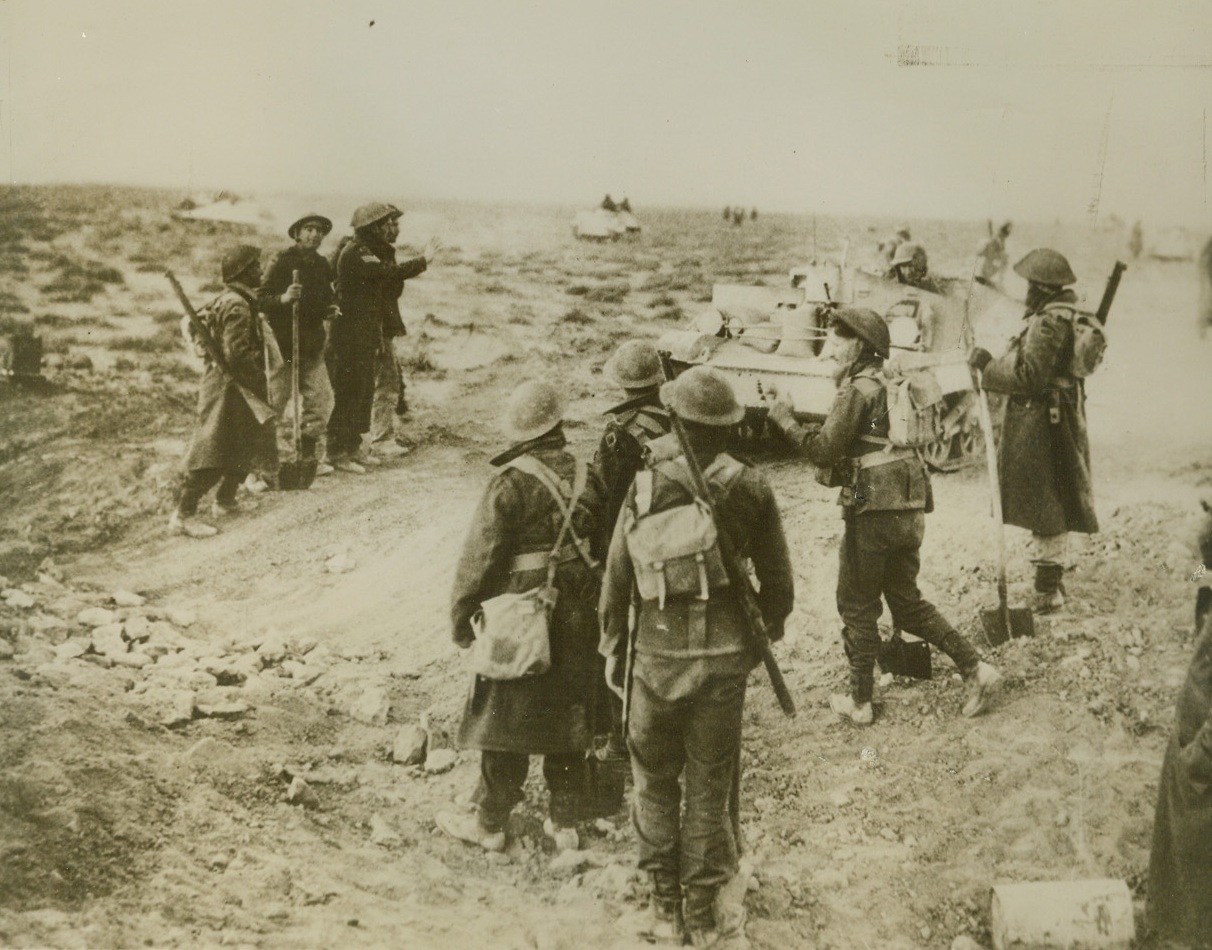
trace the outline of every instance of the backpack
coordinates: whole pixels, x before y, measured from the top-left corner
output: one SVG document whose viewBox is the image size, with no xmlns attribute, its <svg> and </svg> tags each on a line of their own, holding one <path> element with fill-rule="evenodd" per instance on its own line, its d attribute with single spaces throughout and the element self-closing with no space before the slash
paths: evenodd
<svg viewBox="0 0 1212 950">
<path fill-rule="evenodd" d="M 901 448 L 922 448 L 939 440 L 944 434 L 943 418 L 946 410 L 941 387 L 933 372 L 928 369 L 917 369 L 892 377 L 881 377 L 872 371 L 862 372 L 856 378 L 867 378 L 884 386 L 887 402 L 888 442 L 891 446 Z M 883 441 L 875 436 L 863 436 L 873 441 Z"/>
<path fill-rule="evenodd" d="M 340 294 L 340 289 L 338 285 L 338 266 L 341 255 L 348 244 L 354 239 L 353 235 L 346 234 L 339 239 L 336 245 L 327 258 L 329 264 L 332 277 L 332 289 L 338 297 Z"/>
<path fill-rule="evenodd" d="M 662 610 L 669 596 L 692 595 L 705 602 L 711 591 L 728 586 L 729 580 L 718 545 L 718 530 L 708 505 L 694 494 L 685 460 L 681 457 L 657 464 L 655 471 L 676 482 L 692 496 L 687 503 L 657 512 L 651 512 L 654 470 L 646 468 L 635 476 L 635 511 L 628 505 L 624 515 L 624 534 L 641 600 L 655 601 Z M 703 474 L 710 486 L 727 491 L 745 469 L 740 462 L 721 452 Z"/>
<path fill-rule="evenodd" d="M 1069 374 L 1076 378 L 1083 379 L 1092 374 L 1099 368 L 1103 360 L 1107 345 L 1105 333 L 1095 316 L 1075 310 L 1070 318 L 1073 331 L 1073 352 L 1068 368 Z"/>
</svg>

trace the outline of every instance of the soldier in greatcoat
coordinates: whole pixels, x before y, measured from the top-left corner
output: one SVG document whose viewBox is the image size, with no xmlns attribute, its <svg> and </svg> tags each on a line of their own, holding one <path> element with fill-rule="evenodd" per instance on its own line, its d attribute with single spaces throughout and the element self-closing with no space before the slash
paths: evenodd
<svg viewBox="0 0 1212 950">
<path fill-rule="evenodd" d="M 1197 616 L 1202 621 L 1184 685 L 1178 699 L 1173 732 L 1164 757 L 1158 792 L 1148 883 L 1146 917 L 1149 928 L 1156 936 L 1198 948 L 1212 947 L 1212 617 L 1197 609 Z M 1212 563 L 1212 537 L 1206 525 L 1199 540 L 1204 563 Z"/>
<path fill-rule="evenodd" d="M 671 426 L 668 412 L 660 403 L 660 385 L 665 379 L 658 352 L 649 340 L 631 340 L 622 344 L 607 364 L 606 370 L 627 395 L 626 400 L 607 411 L 610 416 L 594 459 L 594 464 L 602 478 L 606 493 L 606 509 L 603 521 L 603 550 L 608 546 L 620 510 L 637 472 L 643 468 L 646 449 L 649 442 L 669 433 Z M 629 768 L 625 737 L 622 731 L 622 702 L 603 682 L 601 706 L 610 710 L 609 720 L 599 724 L 610 729 L 605 742 L 596 752 L 602 811 L 609 814 L 620 807 Z"/>
<path fill-rule="evenodd" d="M 739 594 L 728 585 L 709 589 L 706 601 L 699 591 L 641 600 L 634 620 L 627 737 L 635 786 L 633 820 L 639 845 L 639 868 L 651 876 L 651 937 L 680 942 L 682 927 L 693 946 L 743 947 L 743 876 L 739 874 L 738 841 L 729 814 L 731 793 L 737 787 L 742 719 L 747 677 L 758 661 L 749 646 L 747 620 Z M 694 367 L 661 388 L 661 400 L 682 419 L 692 451 L 704 471 L 712 494 L 718 530 L 727 532 L 738 557 L 750 560 L 760 587 L 755 598 L 773 639 L 779 639 L 793 604 L 794 581 L 774 492 L 760 472 L 724 451 L 731 430 L 745 415 L 727 379 L 710 367 Z M 610 545 L 600 608 L 602 634 L 599 646 L 613 687 L 623 693 L 636 570 L 628 549 L 627 519 L 644 511 L 660 514 L 693 501 L 689 472 L 676 434 L 649 443 L 650 483 L 645 486 L 643 501 L 637 500 L 637 480 L 629 490 Z"/>
<path fill-rule="evenodd" d="M 240 384 L 264 401 L 268 387 L 262 362 L 263 342 L 256 317 L 257 289 L 261 281 L 260 249 L 250 245 L 240 245 L 226 252 L 221 261 L 221 274 L 226 290 L 202 313 L 202 319 L 226 361 L 231 379 L 207 357 L 199 395 L 199 422 L 185 460 L 186 481 L 168 525 L 171 531 L 196 538 L 214 536 L 218 529 L 196 517 L 200 498 L 218 484 L 211 514 L 221 518 L 240 511 L 236 492 L 253 466 L 267 438 L 266 427 L 259 423 L 236 384 Z"/>
<path fill-rule="evenodd" d="M 363 450 L 362 436 L 370 431 L 377 379 L 387 386 L 393 373 L 398 382 L 399 376 L 391 340 L 405 331 L 398 303 L 405 281 L 424 272 L 437 247 L 432 241 L 421 256 L 397 263 L 394 243 L 400 234 L 398 220 L 404 212 L 389 203 L 373 202 L 356 208 L 350 222 L 355 236 L 341 249 L 336 268 L 336 292 L 341 315 L 334 323 L 330 343 L 334 406 L 328 425 L 328 452 L 330 462 L 340 471 L 364 474 L 366 464 L 375 465 L 380 460 Z M 389 400 L 394 408 L 397 396 L 394 392 Z"/>
<path fill-rule="evenodd" d="M 568 453 L 562 426 L 563 400 L 555 386 L 545 382 L 527 382 L 515 389 L 507 403 L 503 429 L 514 445 L 491 461 L 499 467 L 475 511 L 458 564 L 452 597 L 453 640 L 460 648 L 470 648 L 476 637 L 473 620 L 485 600 L 504 593 L 528 591 L 545 583 L 550 554 L 560 534 L 563 516 L 547 483 L 555 480 L 566 508 L 576 482 L 578 466 L 585 472 L 584 487 L 573 508 L 571 531 L 559 553 L 555 581 L 559 593 L 550 620 L 551 667 L 547 672 L 519 679 L 497 680 L 476 676 L 457 737 L 461 747 L 481 751 L 481 776 L 475 795 L 476 813 L 445 811 L 436 816 L 439 829 L 494 852 L 504 849 L 509 812 L 522 800 L 530 755 L 543 756 L 543 772 L 550 794 L 550 814 L 544 829 L 559 850 L 579 848 L 577 822 L 586 756 L 593 732 L 594 695 L 599 668 L 595 652 L 601 527 L 605 494 L 598 474 Z M 537 477 L 532 462 L 541 466 Z"/>
<path fill-rule="evenodd" d="M 981 659 L 975 648 L 921 593 L 917 585 L 926 514 L 934 509 L 929 475 L 918 452 L 889 444 L 887 392 L 882 380 L 883 362 L 890 353 L 890 337 L 886 320 L 870 309 L 842 308 L 835 311 L 827 349 L 839 365 L 839 389 L 824 424 L 802 425 L 794 419 L 790 397 L 775 390 L 769 418 L 807 458 L 827 473 L 826 483 L 839 489 L 845 527 L 840 549 L 836 604 L 844 624 L 843 640 L 850 669 L 848 693 L 830 696 L 833 711 L 861 726 L 872 723 L 873 673 L 881 642 L 877 622 L 886 600 L 896 627 L 932 644 L 951 658 L 967 685 L 968 695 L 961 712 L 968 717 L 984 712 L 1002 675 Z"/>
<path fill-rule="evenodd" d="M 1012 340 L 1008 351 L 998 358 L 978 346 L 969 355 L 970 366 L 981 373 L 984 388 L 1007 395 L 998 453 L 998 471 L 1004 521 L 1032 532 L 1032 560 L 1035 567 L 1034 609 L 1044 614 L 1064 606 L 1063 574 L 1068 556 L 1068 532 L 1097 533 L 1098 522 L 1094 507 L 1086 417 L 1084 380 L 1069 373 L 1074 344 L 1073 317 L 1078 297 L 1069 287 L 1078 280 L 1065 257 L 1052 249 L 1034 249 L 1014 266 L 1015 272 L 1029 281 L 1023 330 Z"/>
</svg>

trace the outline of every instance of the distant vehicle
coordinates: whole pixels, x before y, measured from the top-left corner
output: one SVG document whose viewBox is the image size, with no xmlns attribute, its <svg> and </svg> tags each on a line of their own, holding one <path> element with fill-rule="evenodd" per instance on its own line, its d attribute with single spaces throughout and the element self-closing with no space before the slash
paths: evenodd
<svg viewBox="0 0 1212 950">
<path fill-rule="evenodd" d="M 1192 261 L 1195 257 L 1197 242 L 1186 230 L 1180 227 L 1173 227 L 1157 233 L 1155 238 L 1147 244 L 1146 251 L 1147 255 L 1156 260 L 1170 262 Z"/>
<path fill-rule="evenodd" d="M 610 210 L 600 207 L 590 210 L 576 212 L 573 224 L 573 234 L 578 240 L 597 241 L 616 241 L 621 238 L 639 236 L 642 227 L 635 215 L 628 209 Z"/>
<path fill-rule="evenodd" d="M 947 471 L 982 461 L 983 444 L 976 401 L 966 357 L 972 337 L 965 338 L 965 309 L 975 338 L 984 341 L 1009 338 L 1019 325 L 1023 305 L 994 288 L 974 283 L 970 291 L 965 281 L 942 281 L 944 293 L 936 294 L 836 263 L 812 264 L 791 271 L 790 287 L 778 288 L 715 284 L 711 308 L 694 321 L 692 328 L 666 332 L 656 344 L 676 373 L 696 364 L 709 364 L 729 376 L 748 411 L 744 427 L 753 435 L 763 431 L 767 409 L 764 394 L 772 382 L 793 398 L 795 415 L 803 421 L 821 421 L 828 413 L 836 392 L 835 363 L 820 357 L 831 308 L 841 304 L 867 307 L 885 315 L 894 349 L 885 369 L 891 375 L 925 368 L 933 373 L 945 397 L 944 436 L 923 450 L 923 458 L 934 470 Z"/>
<path fill-rule="evenodd" d="M 256 201 L 241 198 L 228 192 L 221 192 L 209 199 L 204 196 L 188 198 L 181 202 L 173 212 L 173 216 L 179 220 L 220 222 L 255 227 L 269 227 L 274 223 L 274 215 Z"/>
</svg>

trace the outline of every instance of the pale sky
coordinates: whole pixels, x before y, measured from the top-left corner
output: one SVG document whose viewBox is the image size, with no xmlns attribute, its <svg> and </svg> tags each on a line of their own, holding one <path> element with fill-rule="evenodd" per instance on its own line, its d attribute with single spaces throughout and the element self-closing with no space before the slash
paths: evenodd
<svg viewBox="0 0 1212 950">
<path fill-rule="evenodd" d="M 922 217 L 1087 217 L 1092 207 L 1130 219 L 1203 225 L 1209 210 L 1206 111 L 1212 99 L 1212 3 L 1102 0 L 855 2 L 667 0 L 435 0 L 0 0 L 0 172 L 11 182 L 112 182 L 181 188 L 556 202 L 593 206 L 605 191 L 644 205 L 754 205 L 768 211 L 877 213 Z"/>
</svg>

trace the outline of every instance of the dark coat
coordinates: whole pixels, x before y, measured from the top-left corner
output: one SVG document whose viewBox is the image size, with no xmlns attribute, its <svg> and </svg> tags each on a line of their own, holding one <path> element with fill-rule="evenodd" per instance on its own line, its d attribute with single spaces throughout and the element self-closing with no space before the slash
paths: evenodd
<svg viewBox="0 0 1212 950">
<path fill-rule="evenodd" d="M 337 351 L 373 352 L 381 348 L 384 337 L 393 337 L 406 333 L 397 301 L 403 291 L 405 280 L 423 273 L 428 267 L 424 256 L 397 263 L 395 248 L 383 242 L 358 235 L 349 241 L 341 251 L 337 263 L 336 290 L 341 316 L 333 326 L 332 344 Z"/>
<path fill-rule="evenodd" d="M 1147 916 L 1151 928 L 1165 937 L 1187 943 L 1212 943 L 1212 621 L 1204 623 L 1177 705 L 1174 730 L 1164 758 L 1159 787 L 1149 874 Z"/>
<path fill-rule="evenodd" d="M 1083 381 L 1067 374 L 1073 350 L 1073 333 L 1070 317 L 1077 297 L 1068 290 L 1040 310 L 1026 315 L 1027 324 L 1005 355 L 988 363 L 984 371 L 984 385 L 988 390 L 1007 394 L 998 455 L 998 467 L 1004 522 L 1046 536 L 1072 531 L 1094 534 L 1099 528 L 1094 508 Z M 1050 421 L 1053 407 L 1058 411 L 1058 422 Z"/>
<path fill-rule="evenodd" d="M 668 434 L 671 428 L 668 412 L 661 406 L 658 391 L 654 388 L 651 392 L 629 400 L 609 411 L 612 417 L 605 430 L 594 458 L 594 464 L 603 480 L 607 494 L 607 509 L 603 524 L 603 548 L 608 547 L 614 526 L 626 495 L 637 472 L 643 467 L 645 446 L 653 439 Z"/>
<path fill-rule="evenodd" d="M 199 422 L 186 457 L 185 467 L 189 471 L 212 468 L 233 472 L 250 472 L 262 455 L 266 438 L 266 428 L 259 424 L 238 388 L 207 359 L 198 401 Z M 234 379 L 261 398 L 266 399 L 267 384 L 263 361 L 263 344 L 258 321 L 254 318 L 255 294 L 251 289 L 233 282 L 205 312 L 203 320 L 221 351 Z"/>
<path fill-rule="evenodd" d="M 335 301 L 332 285 L 333 277 L 328 261 L 316 251 L 293 245 L 277 253 L 270 261 L 258 295 L 259 306 L 270 324 L 284 360 L 289 364 L 292 358 L 292 313 L 294 305 L 281 302 L 281 296 L 291 284 L 294 271 L 298 270 L 303 291 L 298 303 L 300 357 L 302 362 L 311 362 L 323 354 L 326 337 L 324 323 Z"/>
<path fill-rule="evenodd" d="M 552 665 L 547 673 L 518 680 L 500 681 L 475 677 L 457 738 L 462 748 L 534 754 L 560 753 L 586 750 L 593 733 L 599 666 L 596 656 L 598 573 L 578 558 L 561 563 L 554 580 L 559 593 L 549 625 Z M 552 550 L 563 520 L 549 491 L 532 476 L 507 466 L 494 474 L 473 517 L 458 564 L 452 597 L 453 639 L 464 648 L 475 640 L 470 620 L 484 600 L 508 592 L 522 592 L 542 585 L 546 569 L 510 573 L 511 559 L 518 554 Z M 573 531 L 596 550 L 606 493 L 598 476 L 592 469 L 573 518 Z M 563 449 L 564 437 L 559 433 L 536 440 L 527 452 L 572 485 L 575 459 Z"/>
</svg>

